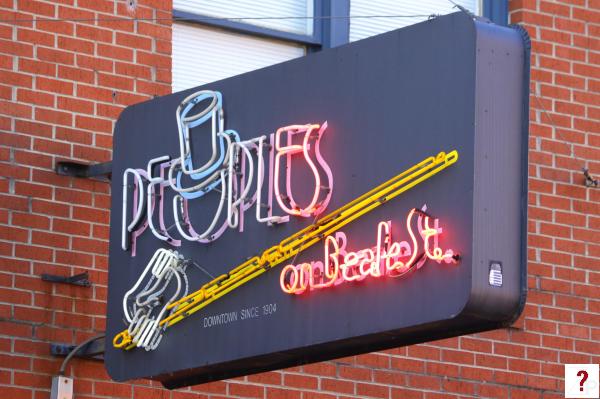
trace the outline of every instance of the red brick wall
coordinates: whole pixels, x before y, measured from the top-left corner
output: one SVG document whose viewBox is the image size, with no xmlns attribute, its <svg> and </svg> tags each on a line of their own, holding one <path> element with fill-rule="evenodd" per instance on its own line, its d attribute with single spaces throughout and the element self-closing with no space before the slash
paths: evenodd
<svg viewBox="0 0 600 399">
<path fill-rule="evenodd" d="M 0 178 L 0 398 L 31 399 L 48 398 L 52 375 L 56 374 L 62 360 L 48 356 L 50 342 L 76 343 L 103 330 L 106 294 L 109 185 L 103 182 L 57 176 L 52 170 L 57 160 L 73 159 L 91 163 L 110 160 L 111 134 L 115 119 L 124 106 L 170 92 L 170 21 L 115 22 L 114 16 L 131 17 L 125 1 L 91 0 L 32 1 L 22 0 L 0 0 L 0 20 L 20 20 L 12 23 L 0 22 L 0 162 L 4 174 Z M 529 293 L 524 315 L 511 328 L 225 381 L 171 392 L 141 380 L 131 384 L 111 383 L 100 362 L 74 360 L 68 374 L 74 376 L 76 398 L 199 398 L 210 397 L 297 398 L 371 397 L 416 398 L 490 397 L 507 398 L 563 398 L 563 363 L 600 363 L 600 189 L 585 188 L 580 167 L 584 164 L 600 176 L 600 0 L 543 1 L 510 1 L 511 21 L 523 24 L 531 34 L 533 49 L 531 109 L 529 227 Z M 94 288 L 79 288 L 41 282 L 40 273 L 71 274 L 89 271 Z M 140 0 L 135 16 L 146 18 L 169 18 L 171 1 Z M 79 19 L 71 22 L 30 22 L 31 17 Z"/>
</svg>

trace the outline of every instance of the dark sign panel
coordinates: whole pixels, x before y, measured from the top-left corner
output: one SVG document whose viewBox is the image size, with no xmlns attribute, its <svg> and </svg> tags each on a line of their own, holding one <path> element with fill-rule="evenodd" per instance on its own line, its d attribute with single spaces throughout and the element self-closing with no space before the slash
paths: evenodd
<svg viewBox="0 0 600 399">
<path fill-rule="evenodd" d="M 122 114 L 115 129 L 114 145 L 107 336 L 115 339 L 106 352 L 106 366 L 113 379 L 153 378 L 171 388 L 500 327 L 508 324 L 521 312 L 525 296 L 525 219 L 528 74 L 528 48 L 520 31 L 475 20 L 458 13 L 277 65 L 129 107 Z"/>
</svg>

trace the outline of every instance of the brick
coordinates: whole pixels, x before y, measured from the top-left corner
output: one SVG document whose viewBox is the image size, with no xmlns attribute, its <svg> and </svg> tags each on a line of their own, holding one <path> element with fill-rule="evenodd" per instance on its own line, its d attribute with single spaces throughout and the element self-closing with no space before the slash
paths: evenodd
<svg viewBox="0 0 600 399">
<path fill-rule="evenodd" d="M 55 13 L 56 9 L 54 5 L 39 1 L 29 0 L 21 0 L 18 4 L 18 9 L 23 11 L 40 15 L 40 14 L 49 17 L 55 17 Z"/>
<path fill-rule="evenodd" d="M 121 92 L 117 92 L 117 94 L 115 97 L 115 102 L 118 104 L 127 105 L 125 106 L 130 105 L 144 101 L 150 99 L 151 97 L 147 95 L 141 95 Z"/>
<path fill-rule="evenodd" d="M 457 378 L 461 375 L 460 371 L 460 367 L 456 365 L 445 363 L 434 363 L 428 362 L 426 365 L 426 370 L 427 374 L 437 375 L 449 377 L 453 377 Z"/>
<path fill-rule="evenodd" d="M 35 338 L 42 340 L 46 340 L 52 342 L 73 342 L 73 334 L 71 330 L 46 326 L 40 326 L 35 329 Z"/>
<path fill-rule="evenodd" d="M 132 62 L 134 58 L 133 55 L 134 54 L 133 50 L 125 47 L 111 45 L 99 43 L 97 45 L 97 54 L 102 57 L 120 60 L 125 61 Z"/>
<path fill-rule="evenodd" d="M 32 112 L 32 107 L 28 105 L 21 104 L 13 102 L 5 101 L 0 100 L 0 108 L 3 114 L 7 115 L 11 115 L 17 117 L 27 118 L 31 118 Z"/>
<path fill-rule="evenodd" d="M 53 47 L 55 44 L 55 35 L 48 33 L 35 30 L 28 29 L 22 28 L 17 28 L 17 41 L 22 42 L 30 43 L 36 45 L 42 45 L 48 47 Z"/>
<path fill-rule="evenodd" d="M 585 80 L 582 78 L 570 75 L 563 74 L 557 73 L 555 76 L 555 83 L 558 85 L 565 86 L 577 89 L 585 89 Z"/>
<path fill-rule="evenodd" d="M 152 39 L 138 35 L 130 34 L 122 32 L 116 32 L 116 44 L 121 46 L 138 49 L 150 51 L 152 50 Z"/>
<path fill-rule="evenodd" d="M 0 69 L 12 70 L 13 68 L 13 60 L 14 58 L 12 56 L 0 54 Z"/>
<path fill-rule="evenodd" d="M 106 13 L 113 13 L 114 7 L 114 2 L 107 0 L 78 0 L 78 6 L 83 8 Z"/>
<path fill-rule="evenodd" d="M 36 118 L 41 121 L 55 124 L 71 126 L 73 117 L 71 113 L 53 110 L 52 109 L 36 108 L 35 113 Z"/>
<path fill-rule="evenodd" d="M 61 49 L 73 51 L 79 53 L 94 54 L 94 50 L 95 44 L 91 41 L 78 39 L 70 37 L 59 36 L 57 42 L 58 47 Z"/>
<path fill-rule="evenodd" d="M 68 97 L 57 97 L 57 105 L 59 109 L 76 113 L 91 114 L 94 112 L 94 103 L 91 101 L 84 100 Z M 66 129 L 61 128 L 61 132 L 65 132 Z M 58 128 L 57 130 L 57 136 L 58 134 Z"/>
<path fill-rule="evenodd" d="M 0 70 L 0 81 L 10 84 L 12 86 L 18 86 L 30 88 L 32 87 L 33 78 L 29 75 L 10 71 Z M 4 109 L 6 105 L 5 105 L 1 108 Z M 1 43 L 0 44 L 0 48 L 2 48 Z"/>
<path fill-rule="evenodd" d="M 55 218 L 52 223 L 52 227 L 53 231 L 72 235 L 89 236 L 90 232 L 90 225 L 87 223 L 74 220 L 66 219 L 61 219 Z"/>
<path fill-rule="evenodd" d="M 11 40 L 6 40 L 0 39 L 0 53 L 6 54 L 10 54 L 19 56 L 30 57 L 30 59 L 33 55 L 33 45 L 29 43 L 16 42 Z"/>
<path fill-rule="evenodd" d="M 36 29 L 39 30 L 52 33 L 55 33 L 67 36 L 72 36 L 74 32 L 74 23 L 67 21 L 61 21 L 53 20 L 49 21 L 41 20 L 36 20 Z M 38 50 L 38 57 L 39 55 L 39 49 Z"/>
<path fill-rule="evenodd" d="M 25 89 L 18 89 L 17 94 L 17 101 L 21 102 L 49 107 L 54 106 L 54 95 L 37 91 L 33 91 Z M 28 121 L 18 121 L 21 125 L 24 123 L 33 123 Z M 31 115 L 30 111 L 29 114 L 28 119 Z"/>
<path fill-rule="evenodd" d="M 148 53 L 142 51 L 138 51 L 136 56 L 136 60 L 138 64 L 148 65 L 159 68 L 167 68 L 167 69 L 171 68 L 171 58 L 167 56 Z"/>
<path fill-rule="evenodd" d="M 26 213 L 13 212 L 12 217 L 12 224 L 18 226 L 40 229 L 48 229 L 50 225 L 50 220 L 48 217 Z"/>
<path fill-rule="evenodd" d="M 248 385 L 229 383 L 229 394 L 236 396 L 240 396 L 248 398 L 264 398 L 264 387 Z"/>
<path fill-rule="evenodd" d="M 390 368 L 390 357 L 386 355 L 373 353 L 371 354 L 367 354 L 357 357 L 355 364 L 360 365 L 367 366 L 373 368 Z"/>
<path fill-rule="evenodd" d="M 571 17 L 571 7 L 564 5 L 543 1 L 539 6 L 541 12 L 547 13 L 553 15 L 559 15 L 565 17 Z"/>
<path fill-rule="evenodd" d="M 13 399 L 32 399 L 33 391 L 29 389 L 20 388 L 14 387 L 0 386 L 0 396 Z"/>
<path fill-rule="evenodd" d="M 69 142 L 75 142 L 80 144 L 84 144 L 91 145 L 93 140 L 93 135 L 92 133 L 77 129 L 73 129 L 61 127 L 56 127 L 56 137 L 57 139 Z M 77 100 L 68 98 L 62 101 L 60 99 L 58 100 L 60 108 L 85 108 L 87 102 L 84 100 Z"/>
<path fill-rule="evenodd" d="M 77 115 L 75 123 L 75 127 L 87 130 L 100 132 L 111 133 L 113 129 L 113 122 L 109 120 L 92 117 Z"/>
<path fill-rule="evenodd" d="M 438 391 L 441 389 L 441 382 L 440 378 L 432 377 L 428 376 L 410 375 L 408 377 L 408 386 L 415 389 L 429 390 Z"/>
<path fill-rule="evenodd" d="M 114 91 L 107 89 L 93 86 L 89 86 L 81 84 L 77 84 L 77 97 L 82 98 L 98 101 L 109 102 L 113 102 L 114 97 L 113 96 Z"/>
<path fill-rule="evenodd" d="M 527 359 L 538 360 L 545 362 L 558 362 L 558 352 L 554 350 L 550 350 L 543 348 L 539 348 L 527 347 Z M 544 365 L 542 362 L 542 368 Z"/>
<path fill-rule="evenodd" d="M 389 398 L 390 389 L 388 386 L 376 385 L 375 384 L 357 383 L 356 386 L 356 391 L 357 395 L 366 396 L 374 398 Z"/>
<path fill-rule="evenodd" d="M 309 364 L 302 367 L 303 374 L 315 374 L 323 376 L 333 377 L 337 375 L 336 368 L 335 366 L 329 363 L 317 363 L 313 364 Z"/>
<path fill-rule="evenodd" d="M 320 387 L 322 391 L 341 393 L 349 394 L 353 394 L 355 390 L 355 385 L 353 382 L 334 379 L 323 378 L 325 379 L 321 379 L 321 385 Z"/>
<path fill-rule="evenodd" d="M 170 40 L 156 40 L 155 43 L 155 48 L 156 52 L 161 54 L 170 55 L 172 54 L 172 44 Z"/>
<path fill-rule="evenodd" d="M 84 207 L 74 206 L 72 212 L 73 218 L 83 221 L 87 221 L 91 223 L 103 223 L 108 225 L 109 221 L 110 212 L 107 210 L 99 209 Z"/>
<path fill-rule="evenodd" d="M 112 43 L 113 39 L 113 33 L 111 30 L 94 27 L 86 25 L 76 25 L 76 33 L 77 37 L 94 41 L 99 41 L 103 42 Z"/>
<path fill-rule="evenodd" d="M 289 374 L 285 373 L 283 377 L 285 387 L 286 386 L 304 389 L 313 389 L 313 390 L 318 388 L 318 380 L 316 377 L 299 375 L 295 374 Z"/>
<path fill-rule="evenodd" d="M 371 381 L 371 370 L 364 368 L 360 368 L 348 366 L 340 366 L 338 370 L 338 374 L 340 378 L 347 379 L 355 381 Z"/>
<path fill-rule="evenodd" d="M 61 155 L 67 157 L 69 157 L 71 153 L 71 146 L 70 144 L 57 141 L 53 140 L 47 140 L 39 138 L 35 139 L 33 148 L 37 151 L 44 153 L 52 154 L 57 155 Z"/>
<path fill-rule="evenodd" d="M 13 96 L 13 91 L 11 87 L 9 86 L 0 86 L 0 99 L 11 100 L 12 100 Z"/>
<path fill-rule="evenodd" d="M 415 357 L 423 359 L 437 360 L 439 361 L 441 356 L 441 352 L 439 349 L 421 345 L 419 346 L 413 346 L 408 348 L 408 356 Z"/>
<path fill-rule="evenodd" d="M 31 148 L 31 138 L 23 135 L 16 134 L 12 134 L 0 132 L 0 145 L 2 145 L 19 148 Z"/>
<path fill-rule="evenodd" d="M 60 65 L 58 69 L 58 78 L 77 82 L 81 82 L 90 84 L 94 84 L 96 80 L 96 75 L 94 71 L 73 67 Z"/>
<path fill-rule="evenodd" d="M 99 71 L 113 72 L 113 65 L 115 63 L 111 60 L 98 57 L 90 56 L 82 54 L 77 54 L 77 65 L 80 67 L 89 69 Z"/>
<path fill-rule="evenodd" d="M 519 22 L 540 26 L 553 27 L 553 17 L 551 16 L 524 10 L 513 13 L 511 16 L 512 23 Z"/>
<path fill-rule="evenodd" d="M 149 36 L 156 39 L 160 39 L 168 41 L 172 40 L 171 39 L 171 31 L 170 27 L 166 27 L 153 23 L 143 22 L 139 22 L 137 26 L 137 33 L 145 36 Z"/>
<path fill-rule="evenodd" d="M 98 25 L 111 30 L 118 31 L 123 31 L 133 33 L 135 25 L 133 21 L 123 20 L 99 20 Z"/>
<path fill-rule="evenodd" d="M 55 77 L 57 69 L 55 64 L 49 62 L 33 60 L 23 58 L 19 58 L 19 69 L 20 71 L 37 75 L 44 75 L 48 76 Z"/>
<path fill-rule="evenodd" d="M 573 8 L 572 14 L 572 18 L 577 20 L 581 20 L 585 22 L 590 23 L 600 24 L 600 11 L 591 9 L 592 7 L 587 9 L 577 8 Z"/>
<path fill-rule="evenodd" d="M 73 152 L 73 156 L 77 158 L 86 160 L 90 161 L 101 162 L 108 162 L 111 158 L 111 151 L 91 147 L 76 145 L 74 145 Z"/>
<path fill-rule="evenodd" d="M 58 93 L 66 95 L 72 95 L 74 87 L 73 83 L 65 81 L 55 79 L 40 77 L 36 77 L 36 88 L 39 90 L 46 91 L 54 93 Z"/>
<path fill-rule="evenodd" d="M 589 328 L 584 326 L 577 325 L 573 325 L 561 324 L 559 327 L 559 334 L 565 336 L 584 339 L 589 339 Z"/>
<path fill-rule="evenodd" d="M 25 182 L 17 181 L 15 183 L 15 193 L 18 195 L 49 199 L 52 197 L 52 188 L 47 186 Z"/>
<path fill-rule="evenodd" d="M 47 248 L 38 246 L 28 245 L 24 245 L 17 244 L 15 247 L 15 256 L 19 258 L 27 259 L 32 260 L 47 261 L 51 261 L 53 258 L 53 253 L 52 249 Z"/>
<path fill-rule="evenodd" d="M 582 34 L 585 33 L 586 26 L 585 22 L 579 21 L 574 20 L 569 18 L 564 18 L 554 17 L 554 25 L 555 29 L 557 29 L 561 31 L 565 31 Z"/>
</svg>

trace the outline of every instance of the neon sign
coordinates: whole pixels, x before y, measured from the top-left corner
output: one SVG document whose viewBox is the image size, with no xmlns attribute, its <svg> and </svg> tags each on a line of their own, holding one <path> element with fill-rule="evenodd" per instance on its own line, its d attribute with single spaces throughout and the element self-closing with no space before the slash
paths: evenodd
<svg viewBox="0 0 600 399">
<path fill-rule="evenodd" d="M 330 241 L 335 239 L 330 235 L 338 232 L 341 228 L 456 163 L 458 159 L 458 152 L 454 150 L 448 153 L 441 152 L 435 156 L 428 157 L 380 185 L 320 219 L 312 225 L 289 236 L 276 245 L 251 258 L 224 274 L 203 285 L 200 289 L 171 302 L 166 307 L 166 312 L 161 312 L 165 317 L 154 326 L 148 334 L 153 333 L 153 342 L 160 342 L 156 334 L 162 335 L 167 329 L 206 307 L 213 302 L 300 253 L 304 249 L 311 247 L 325 237 Z M 438 237 L 442 231 L 436 218 L 430 227 L 430 217 L 422 210 L 412 210 L 407 219 L 407 229 L 413 241 L 413 247 L 391 241 L 391 225 L 386 222 L 380 224 L 378 242 L 389 244 L 387 259 L 396 259 L 389 269 L 395 273 L 401 273 L 408 267 L 409 272 L 414 265 L 418 268 L 427 259 L 449 262 L 458 260 L 458 255 L 450 251 L 442 252 L 438 245 Z M 139 346 L 150 350 L 155 349 L 140 338 L 144 330 L 131 326 L 114 336 L 113 347 L 129 350 Z M 417 262 L 417 241 L 410 227 L 410 220 L 414 214 L 418 214 L 418 230 L 422 240 L 424 253 Z M 338 280 L 335 274 L 329 266 L 325 271 L 326 280 L 323 287 L 335 284 Z M 410 259 L 401 268 L 398 260 L 405 252 L 406 246 L 413 251 Z M 300 287 L 309 285 L 306 276 Z M 305 274 L 299 273 L 300 279 Z M 434 246 L 430 245 L 431 238 Z"/>
<path fill-rule="evenodd" d="M 177 109 L 176 114 L 179 142 L 179 156 L 173 159 L 168 154 L 148 160 L 146 169 L 127 168 L 122 175 L 123 187 L 121 244 L 123 251 L 131 250 L 131 255 L 135 256 L 137 239 L 148 228 L 157 239 L 175 247 L 181 246 L 181 240 L 172 237 L 165 221 L 165 189 L 173 191 L 172 208 L 173 225 L 183 240 L 206 244 L 216 240 L 229 228 L 244 231 L 244 212 L 256 206 L 256 220 L 269 226 L 288 222 L 290 216 L 307 217 L 318 215 L 325 210 L 331 198 L 333 186 L 333 178 L 331 170 L 320 152 L 320 141 L 327 128 L 327 123 L 285 126 L 272 133 L 243 141 L 237 132 L 231 129 L 225 130 L 222 94 L 216 91 L 204 90 L 195 93 L 184 99 Z M 292 165 L 299 162 L 307 165 L 315 179 L 312 200 L 304 206 L 294 200 L 291 173 Z M 220 192 L 218 205 L 207 227 L 196 231 L 190 215 L 190 201 L 201 201 L 209 192 Z M 192 144 L 192 129 L 210 123 L 210 142 L 211 154 L 205 162 L 200 162 Z M 286 215 L 279 216 L 273 214 L 274 205 L 273 196 L 281 209 Z M 207 100 L 208 105 L 196 114 L 191 114 L 194 108 Z M 303 135 L 301 144 L 292 144 L 295 135 Z M 280 189 L 280 176 L 285 174 L 285 190 Z M 268 183 L 265 199 L 264 187 L 265 179 Z M 261 208 L 267 208 L 266 216 L 261 214 Z M 129 190 L 133 193 L 130 205 Z M 154 220 L 157 213 L 158 225 Z"/>
<path fill-rule="evenodd" d="M 423 210 L 412 209 L 409 213 L 406 220 L 406 228 L 412 243 L 405 241 L 397 242 L 392 240 L 392 228 L 391 221 L 382 222 L 378 223 L 376 246 L 352 252 L 346 250 L 348 240 L 344 232 L 337 232 L 334 236 L 330 235 L 325 238 L 324 245 L 324 256 L 323 261 L 315 261 L 296 265 L 290 264 L 285 266 L 280 273 L 280 285 L 283 292 L 290 294 L 301 294 L 309 290 L 323 289 L 347 282 L 363 280 L 368 277 L 378 278 L 383 276 L 398 277 L 405 275 L 413 270 L 421 268 L 428 258 L 439 263 L 457 263 L 460 256 L 450 249 L 443 251 L 438 245 L 438 238 L 442 231 L 438 219 L 434 219 L 433 226 L 429 226 L 431 218 L 426 212 L 424 206 Z M 416 238 L 412 224 L 415 215 L 417 215 L 417 230 L 421 240 Z"/>
</svg>

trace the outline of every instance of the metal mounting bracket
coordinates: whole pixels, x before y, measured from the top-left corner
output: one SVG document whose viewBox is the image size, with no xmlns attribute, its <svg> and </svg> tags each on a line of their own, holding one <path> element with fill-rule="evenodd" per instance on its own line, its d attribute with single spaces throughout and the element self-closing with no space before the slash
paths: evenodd
<svg viewBox="0 0 600 399">
<path fill-rule="evenodd" d="M 584 184 L 585 184 L 586 187 L 598 187 L 599 185 L 599 180 L 594 178 L 594 176 L 590 174 L 589 170 L 587 168 L 583 168 L 583 172 L 585 180 Z"/>
<path fill-rule="evenodd" d="M 91 285 L 89 278 L 88 272 L 84 272 L 79 274 L 68 277 L 48 274 L 42 274 L 41 277 L 43 281 L 58 283 L 62 283 L 76 285 L 86 287 L 90 287 Z"/>
<path fill-rule="evenodd" d="M 78 351 L 73 357 L 80 358 L 104 361 L 105 343 L 105 339 L 103 338 L 92 342 L 84 346 L 78 350 Z M 65 357 L 76 348 L 76 345 L 72 345 L 57 343 L 50 343 L 50 351 L 51 355 L 59 357 Z"/>
<path fill-rule="evenodd" d="M 67 161 L 60 161 L 56 163 L 55 171 L 59 175 L 84 178 L 99 177 L 105 177 L 109 179 L 111 178 L 112 168 L 112 161 L 94 164 L 85 164 L 77 162 Z"/>
</svg>

